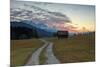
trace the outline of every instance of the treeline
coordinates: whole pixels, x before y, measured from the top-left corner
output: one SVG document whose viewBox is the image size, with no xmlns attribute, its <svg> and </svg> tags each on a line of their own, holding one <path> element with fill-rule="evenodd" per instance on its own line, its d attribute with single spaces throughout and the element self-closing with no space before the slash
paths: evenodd
<svg viewBox="0 0 100 67">
<path fill-rule="evenodd" d="M 27 39 L 34 38 L 32 37 L 38 38 L 38 36 L 37 32 L 35 28 L 31 27 L 32 26 L 21 22 L 11 22 L 10 31 L 11 29 L 10 33 L 11 37 L 12 40 L 23 39 Z"/>
</svg>

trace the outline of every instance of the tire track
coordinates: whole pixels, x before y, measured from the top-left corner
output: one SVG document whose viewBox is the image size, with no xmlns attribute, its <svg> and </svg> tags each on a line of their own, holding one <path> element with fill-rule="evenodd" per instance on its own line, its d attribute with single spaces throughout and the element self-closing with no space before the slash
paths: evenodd
<svg viewBox="0 0 100 67">
<path fill-rule="evenodd" d="M 55 56 L 53 52 L 53 43 L 49 42 L 51 43 L 48 43 L 48 45 L 46 49 L 46 58 L 47 56 L 46 64 L 59 64 L 60 62 Z"/>
<path fill-rule="evenodd" d="M 47 45 L 47 43 L 45 43 L 42 47 L 38 48 L 32 55 L 31 57 L 26 64 L 26 66 L 35 65 L 39 65 L 39 58 L 40 54 L 42 51 Z"/>
<path fill-rule="evenodd" d="M 43 64 L 59 64 L 60 62 L 55 56 L 53 52 L 53 43 L 51 42 L 49 42 L 43 39 L 39 39 L 43 42 L 44 42 L 44 45 L 36 50 L 32 55 L 31 57 L 26 64 L 26 66 L 35 65 L 39 65 L 39 61 L 41 61 L 39 59 L 40 55 L 44 48 L 45 48 L 45 54 L 47 59 L 45 63 Z"/>
</svg>

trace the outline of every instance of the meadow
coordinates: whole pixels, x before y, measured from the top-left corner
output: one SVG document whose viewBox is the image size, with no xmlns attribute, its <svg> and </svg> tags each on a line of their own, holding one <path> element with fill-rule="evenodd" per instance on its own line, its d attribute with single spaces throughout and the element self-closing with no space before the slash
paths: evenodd
<svg viewBox="0 0 100 67">
<path fill-rule="evenodd" d="M 95 33 L 89 33 L 91 34 L 86 34 L 76 35 L 72 37 L 65 39 L 67 38 L 63 39 L 58 39 L 56 38 L 46 39 L 54 43 L 54 47 L 53 48 L 55 56 L 59 59 L 61 63 L 69 63 L 80 62 L 84 62 L 95 61 Z"/>
<path fill-rule="evenodd" d="M 55 37 L 53 38 L 41 38 L 49 42 L 52 42 L 53 44 L 53 50 L 54 54 L 58 60 L 62 63 L 69 63 L 82 62 L 86 62 L 95 61 L 95 33 L 91 33 L 89 34 L 85 34 L 75 35 L 71 37 L 67 38 L 63 38 L 59 39 Z M 44 43 L 38 39 L 24 39 L 22 40 L 11 40 L 11 65 L 14 66 L 21 66 L 25 65 L 31 56 L 34 51 L 35 51 L 39 48 L 44 45 Z M 47 59 L 45 55 L 45 50 L 46 46 L 41 53 L 39 59 L 40 64 L 45 64 L 45 63 Z"/>
<path fill-rule="evenodd" d="M 43 46 L 43 42 L 39 41 L 41 40 L 35 39 L 26 39 L 24 40 L 11 40 L 11 65 L 14 66 L 20 66 L 25 65 L 31 56 L 32 53 L 37 49 L 42 46 Z"/>
</svg>

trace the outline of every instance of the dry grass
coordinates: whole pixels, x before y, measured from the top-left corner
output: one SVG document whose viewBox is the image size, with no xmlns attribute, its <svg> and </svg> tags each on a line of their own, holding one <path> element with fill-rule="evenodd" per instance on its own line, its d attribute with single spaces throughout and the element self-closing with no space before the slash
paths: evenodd
<svg viewBox="0 0 100 67">
<path fill-rule="evenodd" d="M 54 43 L 54 47 L 53 48 L 55 56 L 62 62 L 60 63 L 67 63 L 78 62 L 82 62 L 95 61 L 95 36 L 94 34 L 91 34 L 87 35 L 79 35 L 71 37 L 72 38 L 65 39 L 49 38 L 45 38 L 45 39 Z M 41 47 L 44 43 L 39 40 L 35 39 L 30 39 L 26 40 L 11 40 L 11 65 L 17 66 L 21 66 L 25 64 L 31 55 L 37 48 Z M 43 64 L 45 61 L 46 60 L 45 56 L 45 52 L 44 49 L 40 56 L 40 64 Z"/>
<path fill-rule="evenodd" d="M 28 39 L 26 40 L 11 40 L 11 65 L 17 66 L 21 66 L 25 64 L 31 55 L 32 53 L 33 52 L 38 48 L 42 46 L 43 44 L 44 43 L 39 40 L 35 39 Z"/>
<path fill-rule="evenodd" d="M 54 52 L 57 57 L 61 62 L 62 63 L 67 63 L 78 62 L 82 62 L 95 61 L 95 36 L 96 35 L 92 34 L 87 35 L 89 34 L 85 35 L 81 35 L 73 36 L 72 38 L 64 39 L 59 39 L 59 40 L 55 38 L 50 40 L 49 38 L 49 41 L 52 41 L 54 44 Z"/>
<path fill-rule="evenodd" d="M 46 46 L 41 53 L 39 58 L 40 62 L 39 60 L 40 65 L 46 64 L 45 63 L 47 59 L 46 54 Z"/>
</svg>

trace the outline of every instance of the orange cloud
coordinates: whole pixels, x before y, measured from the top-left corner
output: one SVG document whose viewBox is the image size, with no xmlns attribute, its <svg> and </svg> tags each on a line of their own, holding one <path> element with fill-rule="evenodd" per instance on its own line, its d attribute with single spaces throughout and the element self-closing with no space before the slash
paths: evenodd
<svg viewBox="0 0 100 67">
<path fill-rule="evenodd" d="M 72 32 L 88 32 L 87 28 L 82 26 L 77 25 L 79 24 L 67 23 L 63 23 L 65 24 L 59 24 L 57 28 L 61 30 L 65 30 L 66 32 L 66 30 Z"/>
<path fill-rule="evenodd" d="M 47 26 L 50 28 L 57 28 L 55 29 L 60 30 L 72 32 L 88 32 L 89 30 L 85 27 L 81 26 L 77 24 L 69 23 L 54 23 L 56 22 L 52 23 L 53 22 L 49 23 L 51 22 L 47 23 Z"/>
</svg>

